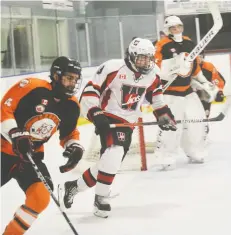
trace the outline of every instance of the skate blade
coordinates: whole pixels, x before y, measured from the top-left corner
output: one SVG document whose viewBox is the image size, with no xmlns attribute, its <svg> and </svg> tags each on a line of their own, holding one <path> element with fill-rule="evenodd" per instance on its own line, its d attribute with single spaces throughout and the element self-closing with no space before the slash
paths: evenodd
<svg viewBox="0 0 231 235">
<path fill-rule="evenodd" d="M 62 211 L 66 211 L 67 209 L 64 204 L 64 199 L 63 201 L 64 197 L 64 184 L 59 184 L 57 189 L 58 195 L 58 199 L 59 205 L 62 210 Z"/>
<path fill-rule="evenodd" d="M 162 164 L 160 167 L 160 171 L 171 171 L 176 169 L 176 165 L 174 164 Z"/>
<path fill-rule="evenodd" d="M 104 218 L 108 218 L 110 211 L 104 211 L 100 210 L 96 207 L 94 207 L 94 215 L 98 217 Z"/>
<path fill-rule="evenodd" d="M 191 164 L 203 164 L 204 162 L 204 160 L 203 159 L 199 160 L 189 159 L 188 163 Z"/>
</svg>

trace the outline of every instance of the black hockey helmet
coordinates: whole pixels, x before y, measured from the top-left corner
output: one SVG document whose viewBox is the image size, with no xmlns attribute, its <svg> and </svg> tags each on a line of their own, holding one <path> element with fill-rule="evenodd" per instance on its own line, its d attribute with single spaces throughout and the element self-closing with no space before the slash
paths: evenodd
<svg viewBox="0 0 231 235">
<path fill-rule="evenodd" d="M 55 95 L 56 98 L 67 98 L 73 96 L 79 89 L 81 85 L 82 78 L 81 77 L 81 73 L 82 69 L 80 64 L 78 61 L 68 58 L 64 56 L 61 56 L 54 60 L 51 67 L 50 72 L 50 77 L 52 81 L 52 85 Z M 67 77 L 69 81 L 70 80 L 72 79 L 71 73 L 72 74 L 74 74 L 78 75 L 76 79 L 75 77 L 75 82 L 74 84 L 65 86 L 63 83 L 63 79 Z M 57 74 L 58 78 L 59 79 L 55 79 L 55 74 Z"/>
</svg>

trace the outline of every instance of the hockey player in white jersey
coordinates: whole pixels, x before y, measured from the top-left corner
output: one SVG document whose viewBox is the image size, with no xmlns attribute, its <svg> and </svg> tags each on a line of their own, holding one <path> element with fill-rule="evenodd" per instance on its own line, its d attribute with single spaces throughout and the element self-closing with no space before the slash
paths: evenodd
<svg viewBox="0 0 231 235">
<path fill-rule="evenodd" d="M 185 56 L 192 51 L 195 46 L 191 39 L 182 35 L 183 31 L 183 24 L 179 17 L 175 16 L 170 16 L 165 19 L 164 29 L 167 36 L 156 43 L 156 49 L 155 60 L 161 69 L 161 77 L 163 85 L 167 84 L 171 77 L 169 75 L 170 71 L 177 78 L 169 85 L 164 94 L 164 98 L 174 114 L 176 119 L 201 119 L 206 118 L 201 102 L 196 93 L 192 89 L 191 85 L 199 87 L 199 89 L 204 91 L 205 99 L 209 102 L 215 99 L 218 92 L 218 88 L 206 79 L 203 74 L 197 59 L 192 63 L 185 63 Z M 176 158 L 179 154 L 179 150 L 181 146 L 185 154 L 191 162 L 198 163 L 203 163 L 206 156 L 207 155 L 204 141 L 205 129 L 205 123 L 187 124 L 184 125 L 180 125 L 177 131 L 173 133 L 164 133 L 160 130 L 158 135 L 157 150 L 155 153 L 156 163 L 161 165 L 163 169 L 175 168 L 176 162 Z"/>
<path fill-rule="evenodd" d="M 123 127 L 112 129 L 111 130 L 109 124 L 114 123 L 135 123 L 140 115 L 141 104 L 146 100 L 152 105 L 156 119 L 161 123 L 159 126 L 162 130 L 168 130 L 175 131 L 176 129 L 174 117 L 170 110 L 163 100 L 162 87 L 160 79 L 155 70 L 156 66 L 153 61 L 153 57 L 155 50 L 151 42 L 147 39 L 135 38 L 129 45 L 125 59 L 116 59 L 110 60 L 100 65 L 92 80 L 86 86 L 82 94 L 81 101 L 82 112 L 89 120 L 93 122 L 96 128 L 96 132 L 100 135 L 101 145 L 101 156 L 98 163 L 84 172 L 82 176 L 77 180 L 67 182 L 63 185 L 65 193 L 63 198 L 65 207 L 70 208 L 73 202 L 74 196 L 79 192 L 83 191 L 88 188 L 95 186 L 95 199 L 94 204 L 95 210 L 94 215 L 106 218 L 111 210 L 109 202 L 109 197 L 111 185 L 124 157 L 125 157 L 130 145 L 132 136 L 132 128 L 128 127 Z"/>
</svg>

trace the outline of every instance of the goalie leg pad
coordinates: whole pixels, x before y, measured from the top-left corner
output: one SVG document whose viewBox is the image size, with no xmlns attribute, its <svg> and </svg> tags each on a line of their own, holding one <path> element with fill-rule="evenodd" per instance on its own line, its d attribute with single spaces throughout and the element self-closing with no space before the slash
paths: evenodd
<svg viewBox="0 0 231 235">
<path fill-rule="evenodd" d="M 183 131 L 182 142 L 182 147 L 186 155 L 190 159 L 190 163 L 191 162 L 203 163 L 206 156 L 206 150 L 205 135 L 206 135 L 205 131 L 207 123 L 203 122 L 205 123 L 189 124 L 184 124 L 188 127 Z M 201 102 L 196 93 L 192 93 L 186 97 L 186 102 L 187 104 L 185 112 L 185 115 L 187 119 L 192 119 L 196 118 L 201 119 L 206 119 L 205 114 L 203 106 Z"/>
</svg>

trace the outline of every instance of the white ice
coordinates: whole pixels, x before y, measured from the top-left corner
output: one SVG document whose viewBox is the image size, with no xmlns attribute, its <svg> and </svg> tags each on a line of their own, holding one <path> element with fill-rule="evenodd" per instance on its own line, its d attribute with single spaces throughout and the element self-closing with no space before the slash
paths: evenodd
<svg viewBox="0 0 231 235">
<path fill-rule="evenodd" d="M 120 174 L 116 177 L 113 189 L 115 192 L 119 191 L 121 195 L 111 200 L 112 208 L 111 216 L 107 219 L 103 219 L 93 216 L 92 211 L 92 207 L 94 195 L 94 189 L 89 190 L 76 196 L 73 207 L 67 213 L 73 224 L 80 235 L 169 235 L 173 234 L 180 235 L 231 235 L 231 229 L 231 145 L 230 130 L 231 122 L 231 114 L 221 122 L 211 124 L 209 151 L 209 157 L 203 165 L 196 165 L 188 164 L 186 159 L 182 157 L 178 159 L 177 168 L 173 171 L 165 172 L 161 172 L 153 168 L 146 172 L 131 172 Z M 52 200 L 49 206 L 41 215 L 32 227 L 26 234 L 31 235 L 69 235 L 73 234 L 57 208 Z M 19 188 L 16 182 L 13 180 L 1 188 L 1 234 L 6 225 L 11 219 L 15 211 L 24 201 L 24 194 Z M 58 166 L 65 162 L 62 156 L 62 150 L 58 145 L 57 140 L 55 136 L 47 146 L 46 162 L 56 186 L 59 182 L 68 179 L 73 179 L 78 177 L 77 173 L 67 175 L 59 173 Z M 82 139 L 84 146 L 88 144 L 90 138 L 90 134 L 87 127 L 81 127 Z M 212 114 L 214 115 L 219 111 L 217 110 Z"/>
</svg>

